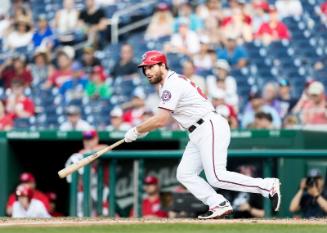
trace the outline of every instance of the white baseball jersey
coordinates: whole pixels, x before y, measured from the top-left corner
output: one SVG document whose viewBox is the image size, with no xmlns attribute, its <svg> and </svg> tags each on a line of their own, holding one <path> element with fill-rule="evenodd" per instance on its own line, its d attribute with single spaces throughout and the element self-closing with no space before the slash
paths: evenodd
<svg viewBox="0 0 327 233">
<path fill-rule="evenodd" d="M 211 103 L 207 98 L 202 92 L 200 88 L 184 76 L 180 75 L 173 71 L 169 71 L 166 79 L 163 85 L 161 86 L 159 91 L 161 99 L 159 104 L 159 108 L 167 109 L 171 111 L 174 119 L 184 128 L 186 129 L 210 112 L 214 111 L 214 108 Z"/>
<path fill-rule="evenodd" d="M 47 211 L 43 203 L 40 201 L 36 199 L 32 199 L 29 206 L 27 210 L 23 208 L 19 201 L 15 201 L 14 205 L 13 203 L 13 208 L 12 217 L 15 218 L 49 218 L 51 217 Z"/>
</svg>

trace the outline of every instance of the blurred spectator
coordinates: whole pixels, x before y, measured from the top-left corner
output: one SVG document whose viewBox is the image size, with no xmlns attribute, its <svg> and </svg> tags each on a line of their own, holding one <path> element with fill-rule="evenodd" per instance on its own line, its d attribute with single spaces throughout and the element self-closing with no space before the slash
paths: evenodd
<svg viewBox="0 0 327 233">
<path fill-rule="evenodd" d="M 123 122 L 123 111 L 119 107 L 115 107 L 110 113 L 110 125 L 108 125 L 106 129 L 110 132 L 115 131 L 127 131 L 130 127 L 130 125 L 125 122 Z"/>
<path fill-rule="evenodd" d="M 324 180 L 320 170 L 316 168 L 313 168 L 309 170 L 307 177 L 301 180 L 299 190 L 293 198 L 290 204 L 289 210 L 294 213 L 298 211 L 302 214 L 302 217 L 307 218 L 321 218 L 327 216 L 327 190 L 324 186 Z"/>
<path fill-rule="evenodd" d="M 237 113 L 233 106 L 226 103 L 225 99 L 226 97 L 226 93 L 220 90 L 217 90 L 217 91 L 213 93 L 211 97 L 211 101 L 216 112 L 221 115 L 227 119 L 229 124 L 232 129 L 234 129 L 238 127 Z"/>
<path fill-rule="evenodd" d="M 7 13 L 4 9 L 0 9 L 0 39 L 4 39 L 7 34 L 10 27 L 10 21 L 9 17 Z"/>
<path fill-rule="evenodd" d="M 26 63 L 26 58 L 23 56 L 17 56 L 13 58 L 6 60 L 6 62 L 2 67 L 1 77 L 3 85 L 6 88 L 10 88 L 14 80 L 17 80 L 23 83 L 26 87 L 31 85 L 33 78 L 31 73 L 29 69 L 27 68 Z"/>
<path fill-rule="evenodd" d="M 49 88 L 53 86 L 60 87 L 63 83 L 71 78 L 72 74 L 72 69 L 71 71 L 72 64 L 75 54 L 75 50 L 70 46 L 65 46 L 63 47 L 58 49 L 57 54 L 57 68 L 53 73 L 48 79 L 44 86 L 45 88 Z"/>
<path fill-rule="evenodd" d="M 174 25 L 174 30 L 175 32 L 178 31 L 179 25 L 181 19 L 187 19 L 189 23 L 188 24 L 189 29 L 196 32 L 202 29 L 203 27 L 203 23 L 201 19 L 195 14 L 194 13 L 191 4 L 187 2 L 183 2 L 178 8 L 178 16 L 175 20 Z"/>
<path fill-rule="evenodd" d="M 287 17 L 291 17 L 300 16 L 303 12 L 303 10 L 302 5 L 300 0 L 277 0 L 275 3 L 277 10 L 278 14 L 281 20 L 282 19 Z"/>
<path fill-rule="evenodd" d="M 219 21 L 217 21 L 215 17 L 208 17 L 204 19 L 204 28 L 199 32 L 200 36 L 200 41 L 202 37 L 207 37 L 208 39 L 208 43 L 211 45 L 219 45 L 217 44 L 221 43 L 222 37 L 222 33 L 219 27 Z"/>
<path fill-rule="evenodd" d="M 165 218 L 169 217 L 167 212 L 162 210 L 161 207 L 160 193 L 159 182 L 158 178 L 154 176 L 147 176 L 144 181 L 144 188 L 146 196 L 142 203 L 142 217 L 145 218 Z M 132 216 L 137 217 L 134 215 L 134 211 L 132 208 L 131 215 Z"/>
<path fill-rule="evenodd" d="M 320 9 L 322 13 L 326 16 L 327 16 L 327 1 L 326 1 L 320 5 Z"/>
<path fill-rule="evenodd" d="M 297 116 L 293 114 L 288 114 L 290 115 L 286 115 L 283 122 L 283 128 L 288 129 L 293 129 L 300 128 L 300 121 L 299 121 Z"/>
<path fill-rule="evenodd" d="M 40 46 L 49 50 L 54 46 L 54 34 L 48 23 L 46 16 L 46 15 L 43 14 L 38 16 L 38 20 L 37 25 L 38 25 L 34 33 L 32 38 L 34 46 L 34 47 L 38 47 Z"/>
<path fill-rule="evenodd" d="M 223 19 L 220 25 L 223 34 L 225 38 L 233 37 L 234 38 L 240 38 L 242 42 L 243 41 L 250 42 L 253 38 L 252 34 L 251 21 L 251 17 L 250 17 L 243 12 L 241 8 L 236 8 L 232 9 L 232 15 L 227 17 Z"/>
<path fill-rule="evenodd" d="M 302 121 L 302 124 L 307 126 L 320 125 L 327 124 L 327 111 L 326 100 L 324 92 L 325 91 L 324 87 L 322 83 L 317 81 L 315 81 L 309 85 L 307 92 L 308 95 L 307 100 L 300 99 L 299 102 L 303 102 L 302 106 L 297 109 L 295 109 L 295 113 L 299 113 Z"/>
<path fill-rule="evenodd" d="M 2 101 L 0 101 L 0 130 L 11 130 L 13 127 L 13 118 L 12 114 L 7 114 L 5 110 L 5 107 Z"/>
<path fill-rule="evenodd" d="M 144 93 L 141 89 L 135 89 L 132 99 L 128 102 L 124 104 L 121 106 L 124 111 L 123 117 L 124 121 L 133 126 L 139 124 L 142 120 L 143 114 L 145 110 L 145 97 L 146 97 Z"/>
<path fill-rule="evenodd" d="M 201 36 L 203 37 L 200 37 L 200 49 L 199 53 L 195 54 L 193 57 L 193 61 L 195 66 L 197 70 L 202 71 L 209 71 L 213 66 L 213 65 L 210 53 L 209 52 L 209 38 L 205 36 Z"/>
<path fill-rule="evenodd" d="M 18 18 L 14 25 L 14 30 L 9 33 L 4 42 L 6 48 L 11 49 L 15 49 L 23 47 L 27 47 L 32 41 L 32 39 L 33 35 L 31 22 L 25 17 L 22 17 Z"/>
<path fill-rule="evenodd" d="M 61 43 L 71 43 L 80 38 L 77 37 L 81 37 L 81 31 L 78 35 L 78 31 L 77 29 L 79 13 L 77 9 L 75 8 L 74 4 L 74 0 L 64 0 L 63 3 L 63 9 L 58 10 L 56 13 L 54 23 L 54 30 L 55 28 L 57 35 L 58 33 L 58 38 Z"/>
<path fill-rule="evenodd" d="M 191 60 L 187 60 L 182 63 L 183 70 L 182 74 L 189 79 L 197 86 L 201 89 L 203 93 L 206 93 L 206 83 L 203 77 L 199 75 L 196 74 L 196 72 L 194 64 Z"/>
<path fill-rule="evenodd" d="M 59 129 L 61 130 L 59 131 L 82 131 L 91 130 L 93 127 L 87 122 L 82 119 L 81 118 L 80 108 L 76 106 L 72 105 L 68 107 L 67 106 L 66 113 L 67 117 L 67 121 L 61 124 Z"/>
<path fill-rule="evenodd" d="M 50 206 L 49 201 L 46 195 L 36 189 L 36 181 L 34 176 L 33 175 L 33 174 L 26 172 L 25 172 L 20 175 L 20 179 L 19 180 L 21 185 L 24 185 L 33 190 L 33 199 L 36 199 L 40 201 L 44 206 L 47 210 L 50 210 Z M 16 200 L 16 193 L 13 193 L 9 196 L 6 208 L 6 212 L 8 216 L 11 216 L 12 214 L 13 209 L 13 205 Z"/>
<path fill-rule="evenodd" d="M 250 193 L 238 192 L 233 199 L 232 203 L 233 209 L 234 218 L 264 218 L 263 201 L 262 196 L 261 196 L 257 194 Z M 244 175 L 254 177 L 255 175 L 255 169 L 253 166 L 247 165 L 242 165 L 237 168 L 238 172 Z"/>
<path fill-rule="evenodd" d="M 272 42 L 274 41 L 283 40 L 289 40 L 291 36 L 287 27 L 283 22 L 279 20 L 278 15 L 276 8 L 272 7 L 271 6 L 270 13 L 270 17 L 269 22 L 263 23 L 260 27 L 256 34 L 256 38 L 260 39 L 261 40 L 263 44 L 268 45 Z"/>
<path fill-rule="evenodd" d="M 291 92 L 291 87 L 289 81 L 285 79 L 282 79 L 278 81 L 279 86 L 278 91 L 278 99 L 280 103 L 280 116 L 283 118 L 288 114 L 295 105 L 296 103 L 296 99 L 292 97 Z"/>
<path fill-rule="evenodd" d="M 105 36 L 105 31 L 107 26 L 107 22 L 104 10 L 100 8 L 97 7 L 94 0 L 86 0 L 85 3 L 86 4 L 86 8 L 80 12 L 79 19 L 79 27 L 84 31 L 88 38 L 88 44 L 93 45 L 97 42 L 103 43 L 102 42 L 106 39 Z"/>
<path fill-rule="evenodd" d="M 253 125 L 249 127 L 251 128 L 258 129 L 274 129 L 272 120 L 273 121 L 272 117 L 270 113 L 261 112 L 257 112 L 255 115 L 255 119 Z"/>
<path fill-rule="evenodd" d="M 56 204 L 57 198 L 57 194 L 53 192 L 50 192 L 46 193 L 46 195 L 47 196 L 49 200 L 50 206 L 49 214 L 53 217 L 60 217 L 64 216 L 63 214 L 56 211 Z"/>
<path fill-rule="evenodd" d="M 154 39 L 155 40 L 162 37 L 169 36 L 173 33 L 173 25 L 174 19 L 169 7 L 166 3 L 159 3 L 156 11 L 153 15 L 151 19 L 151 21 L 146 30 L 145 35 L 145 39 L 150 40 Z"/>
<path fill-rule="evenodd" d="M 48 77 L 50 77 L 54 71 L 54 67 L 53 66 L 50 62 L 50 60 L 48 52 L 43 48 L 37 48 L 34 53 L 33 59 L 33 63 L 28 64 L 31 71 L 33 79 L 33 83 L 32 86 L 38 88 L 42 85 L 47 81 Z"/>
<path fill-rule="evenodd" d="M 249 102 L 245 107 L 242 118 L 241 119 L 241 127 L 243 128 L 247 128 L 253 126 L 255 119 L 255 114 L 258 112 L 263 112 L 271 115 L 273 120 L 273 128 L 278 129 L 281 127 L 281 120 L 278 114 L 275 109 L 265 104 L 259 92 L 255 92 L 257 93 L 251 93 L 249 96 Z"/>
<path fill-rule="evenodd" d="M 82 65 L 85 72 L 85 73 L 90 74 L 95 66 L 102 66 L 101 61 L 97 58 L 95 57 L 94 52 L 94 48 L 90 46 L 85 46 L 83 50 L 83 54 L 80 62 L 81 62 Z"/>
<path fill-rule="evenodd" d="M 17 201 L 14 202 L 12 209 L 12 217 L 15 218 L 49 218 L 51 217 L 42 202 L 37 199 L 33 198 L 34 194 L 34 190 L 30 187 L 22 184 L 17 187 L 16 191 Z"/>
<path fill-rule="evenodd" d="M 199 52 L 200 50 L 200 42 L 199 37 L 197 33 L 189 29 L 189 20 L 185 18 L 180 18 L 178 21 L 178 32 L 173 34 L 171 38 L 171 41 L 165 45 L 165 51 L 169 53 L 179 53 L 190 56 Z"/>
<path fill-rule="evenodd" d="M 231 76 L 229 74 L 230 70 L 230 66 L 226 60 L 219 59 L 215 65 L 214 70 L 214 75 L 211 75 L 207 77 L 207 83 L 208 93 L 209 97 L 215 95 L 213 94 L 219 91 L 225 93 L 225 100 L 227 104 L 232 105 L 237 111 L 238 109 L 238 104 L 237 85 L 235 79 Z"/>
<path fill-rule="evenodd" d="M 35 113 L 35 106 L 33 100 L 25 96 L 24 92 L 25 88 L 23 82 L 19 80 L 14 80 L 12 84 L 11 92 L 9 96 L 8 97 L 6 104 L 6 108 L 7 112 L 13 116 L 13 118 L 28 118 L 34 115 Z"/>
<path fill-rule="evenodd" d="M 283 117 L 281 109 L 281 103 L 278 99 L 278 87 L 277 83 L 273 82 L 269 82 L 264 85 L 262 93 L 263 93 L 262 96 L 265 103 L 267 105 L 275 109 L 281 118 Z"/>
<path fill-rule="evenodd" d="M 227 60 L 229 64 L 233 67 L 237 68 L 241 68 L 247 65 L 247 63 L 248 55 L 246 50 L 243 46 L 239 45 L 237 45 L 237 38 L 233 36 L 231 36 L 227 37 L 227 39 L 224 43 L 224 47 L 216 49 L 218 59 L 220 59 Z"/>
<path fill-rule="evenodd" d="M 120 52 L 121 56 L 119 61 L 117 61 L 113 68 L 111 74 L 114 79 L 118 77 L 138 75 L 138 71 L 137 64 L 133 61 L 134 53 L 133 48 L 132 46 L 128 44 L 124 44 L 121 48 Z"/>
<path fill-rule="evenodd" d="M 90 75 L 90 79 L 86 86 L 86 95 L 93 99 L 109 99 L 112 93 L 111 87 L 105 82 L 105 76 L 103 68 L 99 66 L 95 66 L 92 71 Z"/>
<path fill-rule="evenodd" d="M 257 32 L 262 24 L 268 22 L 269 20 L 269 15 L 270 7 L 267 1 L 265 0 L 253 0 L 252 3 L 252 10 L 251 14 L 252 18 L 252 32 L 255 33 Z"/>
<path fill-rule="evenodd" d="M 64 97 L 65 102 L 68 103 L 71 101 L 76 100 L 81 100 L 83 97 L 84 91 L 88 82 L 87 78 L 86 77 L 83 72 L 81 64 L 77 62 L 73 62 L 71 70 L 72 70 L 72 76 L 67 80 L 63 83 L 59 89 L 60 94 Z"/>
<path fill-rule="evenodd" d="M 30 2 L 25 0 L 15 0 L 11 1 L 12 5 L 11 3 L 10 13 L 11 19 L 12 17 L 14 21 L 18 19 L 17 18 L 23 17 L 27 18 L 29 22 L 32 22 L 32 12 L 30 6 Z"/>
</svg>

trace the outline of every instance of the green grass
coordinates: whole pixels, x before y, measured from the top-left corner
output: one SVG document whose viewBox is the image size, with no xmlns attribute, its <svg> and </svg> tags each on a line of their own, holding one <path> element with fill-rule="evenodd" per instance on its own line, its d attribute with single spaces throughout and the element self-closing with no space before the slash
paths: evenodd
<svg viewBox="0 0 327 233">
<path fill-rule="evenodd" d="M 203 224 L 171 223 L 167 223 L 165 224 L 128 224 L 81 226 L 72 226 L 68 227 L 64 226 L 40 226 L 8 227 L 0 227 L 0 233 L 176 233 L 248 233 L 321 233 L 327 233 L 327 225 L 317 225 L 273 224 L 244 224 L 240 223 L 230 224 Z"/>
</svg>

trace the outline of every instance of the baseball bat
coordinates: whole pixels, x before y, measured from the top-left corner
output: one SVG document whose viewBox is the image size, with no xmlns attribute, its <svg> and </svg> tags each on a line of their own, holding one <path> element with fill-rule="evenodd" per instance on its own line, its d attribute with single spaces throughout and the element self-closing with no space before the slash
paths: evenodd
<svg viewBox="0 0 327 233">
<path fill-rule="evenodd" d="M 102 149 L 95 153 L 84 158 L 76 163 L 72 164 L 69 166 L 59 171 L 58 174 L 60 178 L 64 178 L 79 169 L 83 167 L 92 162 L 107 152 L 124 143 L 124 139 L 121 139 L 113 144 Z"/>
</svg>

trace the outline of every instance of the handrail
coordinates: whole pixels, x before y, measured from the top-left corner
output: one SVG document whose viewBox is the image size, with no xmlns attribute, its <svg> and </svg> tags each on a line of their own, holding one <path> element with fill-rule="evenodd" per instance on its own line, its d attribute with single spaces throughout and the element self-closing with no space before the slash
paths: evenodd
<svg viewBox="0 0 327 233">
<path fill-rule="evenodd" d="M 151 17 L 146 18 L 136 22 L 131 23 L 131 24 L 124 27 L 120 30 L 119 29 L 119 20 L 121 16 L 128 14 L 143 7 L 150 6 L 148 5 L 153 4 L 157 2 L 156 0 L 149 0 L 137 4 L 130 7 L 126 9 L 120 10 L 114 13 L 111 20 L 111 42 L 114 43 L 118 43 L 120 34 L 125 33 L 135 28 L 145 25 L 150 21 Z"/>
</svg>

